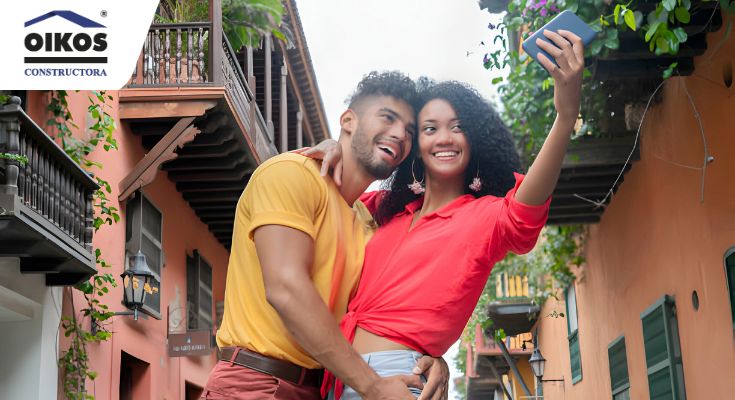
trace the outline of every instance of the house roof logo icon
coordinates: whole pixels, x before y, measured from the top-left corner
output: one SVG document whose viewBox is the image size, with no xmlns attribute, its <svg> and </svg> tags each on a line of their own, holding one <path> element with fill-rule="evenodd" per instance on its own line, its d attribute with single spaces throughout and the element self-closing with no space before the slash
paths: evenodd
<svg viewBox="0 0 735 400">
<path fill-rule="evenodd" d="M 106 28 L 105 26 L 69 10 L 55 10 L 27 21 L 24 23 L 24 27 L 28 27 L 56 16 L 63 18 L 84 28 Z"/>
</svg>

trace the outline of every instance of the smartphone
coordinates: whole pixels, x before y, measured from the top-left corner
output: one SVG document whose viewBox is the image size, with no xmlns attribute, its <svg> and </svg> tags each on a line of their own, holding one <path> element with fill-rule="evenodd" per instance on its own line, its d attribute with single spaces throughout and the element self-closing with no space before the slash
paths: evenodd
<svg viewBox="0 0 735 400">
<path fill-rule="evenodd" d="M 595 37 L 597 33 L 587 24 L 572 12 L 567 9 L 559 14 L 553 19 L 522 42 L 522 49 L 531 57 L 538 61 L 538 54 L 542 53 L 550 60 L 555 63 L 555 59 L 546 52 L 538 47 L 535 40 L 538 38 L 554 45 L 556 45 L 542 33 L 546 30 L 557 32 L 559 30 L 566 30 L 574 33 L 581 38 L 586 47 Z"/>
</svg>

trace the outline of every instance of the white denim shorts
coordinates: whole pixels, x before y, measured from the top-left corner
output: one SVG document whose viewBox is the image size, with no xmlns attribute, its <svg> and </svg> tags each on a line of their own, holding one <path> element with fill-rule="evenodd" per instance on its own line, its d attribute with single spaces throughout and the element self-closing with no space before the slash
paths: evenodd
<svg viewBox="0 0 735 400">
<path fill-rule="evenodd" d="M 367 362 L 370 367 L 374 369 L 379 376 L 384 377 L 396 375 L 412 375 L 417 362 L 423 355 L 419 352 L 407 350 L 392 350 L 390 351 L 383 351 L 364 354 L 361 357 Z M 340 400 L 357 400 L 361 399 L 359 394 L 349 387 L 346 386 Z M 416 388 L 409 388 L 409 391 L 416 396 L 421 395 L 421 390 Z M 332 390 L 329 395 L 328 400 L 334 400 L 334 394 Z M 422 375 L 421 380 L 425 383 L 425 379 Z"/>
</svg>

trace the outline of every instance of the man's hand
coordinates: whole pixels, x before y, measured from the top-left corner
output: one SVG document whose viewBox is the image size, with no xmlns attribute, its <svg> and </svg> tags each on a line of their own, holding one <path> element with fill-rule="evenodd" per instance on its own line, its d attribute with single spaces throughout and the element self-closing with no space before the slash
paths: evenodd
<svg viewBox="0 0 735 400">
<path fill-rule="evenodd" d="M 417 364 L 413 371 L 416 375 L 423 375 L 427 378 L 427 382 L 424 386 L 422 393 L 419 399 L 440 400 L 444 400 L 448 398 L 448 383 L 450 376 L 448 365 L 443 358 L 436 358 L 425 356 L 418 360 Z"/>
<path fill-rule="evenodd" d="M 362 394 L 363 399 L 368 400 L 413 400 L 417 398 L 408 391 L 407 387 L 413 387 L 421 389 L 424 386 L 419 375 L 397 375 L 388 377 L 381 378 L 367 390 L 369 391 Z"/>
</svg>

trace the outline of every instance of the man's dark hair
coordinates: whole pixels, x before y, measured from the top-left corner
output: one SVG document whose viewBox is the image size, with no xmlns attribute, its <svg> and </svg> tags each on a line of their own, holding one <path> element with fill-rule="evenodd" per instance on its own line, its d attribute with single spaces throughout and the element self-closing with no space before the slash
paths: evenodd
<svg viewBox="0 0 735 400">
<path fill-rule="evenodd" d="M 356 90 L 352 93 L 347 102 L 349 108 L 354 109 L 360 102 L 366 98 L 374 96 L 389 96 L 399 100 L 403 100 L 416 110 L 418 98 L 416 85 L 414 81 L 402 73 L 395 71 L 377 72 L 379 71 L 372 71 L 364 76 L 357 86 Z"/>
</svg>

